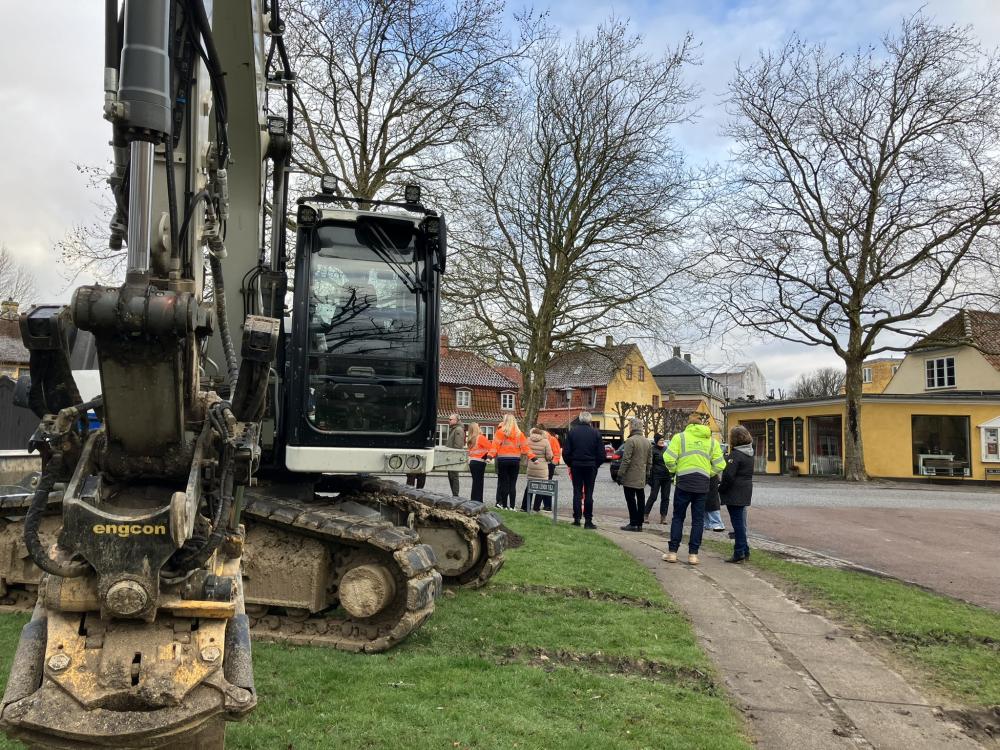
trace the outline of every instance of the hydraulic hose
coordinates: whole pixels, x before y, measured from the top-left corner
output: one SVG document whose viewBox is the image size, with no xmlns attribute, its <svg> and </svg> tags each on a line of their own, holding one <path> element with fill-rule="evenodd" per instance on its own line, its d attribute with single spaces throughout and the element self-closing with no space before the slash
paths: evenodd
<svg viewBox="0 0 1000 750">
<path fill-rule="evenodd" d="M 209 259 L 213 282 L 214 298 L 219 326 L 220 335 L 225 355 L 230 392 L 235 388 L 239 372 L 239 365 L 228 322 L 226 306 L 226 300 L 221 259 L 217 257 L 213 253 L 209 253 Z"/>
<path fill-rule="evenodd" d="M 39 526 L 48 501 L 48 497 L 55 484 L 54 476 L 43 472 L 25 519 L 24 536 L 25 544 L 33 562 L 46 572 L 52 575 L 67 578 L 80 577 L 90 568 L 86 563 L 70 563 L 64 564 L 53 560 L 43 546 L 39 537 Z"/>
</svg>

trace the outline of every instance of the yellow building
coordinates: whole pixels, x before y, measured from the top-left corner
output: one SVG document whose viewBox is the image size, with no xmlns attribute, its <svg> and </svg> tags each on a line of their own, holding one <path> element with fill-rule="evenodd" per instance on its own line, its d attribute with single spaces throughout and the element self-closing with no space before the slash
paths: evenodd
<svg viewBox="0 0 1000 750">
<path fill-rule="evenodd" d="M 1000 315 L 964 311 L 912 347 L 882 393 L 867 393 L 862 397 L 861 428 L 866 470 L 870 476 L 903 479 L 943 477 L 958 481 L 1000 480 L 1000 349 L 991 348 L 1000 340 Z M 731 403 L 726 410 L 727 426 L 745 425 L 754 437 L 756 469 L 759 473 L 840 476 L 843 472 L 845 401 L 841 396 L 821 399 Z"/>
<path fill-rule="evenodd" d="M 617 404 L 659 405 L 660 391 L 638 346 L 634 344 L 615 344 L 609 335 L 604 346 L 565 353 L 555 358 L 546 373 L 546 390 L 544 408 L 539 411 L 538 422 L 548 429 L 557 430 L 565 429 L 583 411 L 591 412 L 594 425 L 608 436 L 622 432 L 622 410 Z"/>
<path fill-rule="evenodd" d="M 862 393 L 883 393 L 904 360 L 900 358 L 878 358 L 865 361 L 862 368 Z"/>
</svg>

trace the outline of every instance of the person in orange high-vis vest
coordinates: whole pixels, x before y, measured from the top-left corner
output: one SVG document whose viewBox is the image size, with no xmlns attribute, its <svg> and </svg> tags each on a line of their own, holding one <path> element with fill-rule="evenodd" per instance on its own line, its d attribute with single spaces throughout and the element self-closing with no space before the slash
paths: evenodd
<svg viewBox="0 0 1000 750">
<path fill-rule="evenodd" d="M 468 442 L 470 472 L 472 476 L 472 486 L 470 499 L 476 502 L 483 502 L 483 495 L 484 479 L 487 456 L 491 447 L 491 442 L 482 432 L 479 424 L 474 422 L 470 425 L 467 438 Z"/>
<path fill-rule="evenodd" d="M 548 465 L 548 476 L 549 480 L 553 479 L 554 473 L 557 465 L 561 462 L 562 456 L 562 449 L 558 438 L 553 433 L 547 433 L 553 457 L 551 462 Z"/>
<path fill-rule="evenodd" d="M 526 437 L 517 425 L 514 415 L 507 413 L 495 433 L 488 455 L 488 459 L 496 458 L 496 469 L 498 480 L 496 498 L 497 507 L 514 509 L 516 501 L 516 487 L 521 455 L 525 455 L 531 460 L 538 460 L 530 448 Z"/>
</svg>

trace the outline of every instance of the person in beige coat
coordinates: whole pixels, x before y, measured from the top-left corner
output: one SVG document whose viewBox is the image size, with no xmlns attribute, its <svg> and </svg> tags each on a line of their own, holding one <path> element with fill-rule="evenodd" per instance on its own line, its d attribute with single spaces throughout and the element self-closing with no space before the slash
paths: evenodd
<svg viewBox="0 0 1000 750">
<path fill-rule="evenodd" d="M 631 432 L 629 437 L 622 446 L 622 458 L 616 481 L 623 486 L 630 519 L 629 524 L 620 528 L 627 531 L 641 531 L 644 518 L 646 478 L 650 470 L 652 445 L 645 434 L 645 428 L 641 420 L 634 417 L 629 420 Z"/>
<path fill-rule="evenodd" d="M 553 459 L 553 454 L 548 435 L 542 428 L 536 426 L 530 430 L 528 438 L 529 447 L 536 457 L 528 461 L 526 476 L 528 480 L 536 479 L 549 480 L 549 464 Z M 536 495 L 534 499 L 534 510 L 538 511 L 543 504 L 546 511 L 550 511 L 552 499 L 550 495 Z M 522 499 L 521 510 L 527 511 L 528 495 L 526 486 Z"/>
</svg>

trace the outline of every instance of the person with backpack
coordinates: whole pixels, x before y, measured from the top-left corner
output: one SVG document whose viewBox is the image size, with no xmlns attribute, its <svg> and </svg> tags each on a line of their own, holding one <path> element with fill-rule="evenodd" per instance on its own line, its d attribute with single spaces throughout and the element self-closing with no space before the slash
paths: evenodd
<svg viewBox="0 0 1000 750">
<path fill-rule="evenodd" d="M 712 436 L 708 423 L 710 415 L 694 411 L 689 417 L 685 430 L 674 435 L 664 452 L 664 462 L 667 468 L 675 477 L 674 506 L 668 548 L 662 559 L 671 563 L 677 562 L 677 552 L 680 546 L 685 518 L 689 505 L 692 511 L 688 563 L 692 565 L 698 565 L 698 553 L 702 540 L 704 525 L 705 506 L 709 491 L 711 478 L 721 474 L 727 466 L 719 444 Z"/>
<path fill-rule="evenodd" d="M 671 478 L 663 459 L 663 452 L 667 444 L 663 435 L 658 433 L 654 435 L 651 447 L 650 472 L 646 483 L 650 486 L 650 493 L 644 508 L 644 520 L 648 524 L 650 514 L 659 496 L 660 501 L 659 512 L 661 525 L 667 523 L 667 512 L 670 496 L 670 484 Z"/>
</svg>

